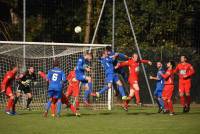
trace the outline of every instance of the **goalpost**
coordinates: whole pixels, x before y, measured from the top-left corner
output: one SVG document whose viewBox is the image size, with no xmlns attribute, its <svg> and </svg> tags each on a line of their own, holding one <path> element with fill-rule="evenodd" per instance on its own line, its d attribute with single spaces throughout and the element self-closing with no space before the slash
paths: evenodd
<svg viewBox="0 0 200 134">
<path fill-rule="evenodd" d="M 46 73 L 50 69 L 53 67 L 53 61 L 55 58 L 59 60 L 60 64 L 60 68 L 64 70 L 66 74 L 75 67 L 78 57 L 82 55 L 87 51 L 91 49 L 91 51 L 93 54 L 93 59 L 91 63 L 92 71 L 88 75 L 92 76 L 93 82 L 93 92 L 95 92 L 102 88 L 105 85 L 104 80 L 104 71 L 102 66 L 98 59 L 101 55 L 101 51 L 105 49 L 109 44 L 89 44 L 67 43 L 60 43 L 38 42 L 29 42 L 7 41 L 0 41 L 0 82 L 1 82 L 6 72 L 12 69 L 12 67 L 18 65 L 21 71 L 24 71 L 23 66 L 23 62 L 25 61 L 25 68 L 32 66 L 35 68 L 35 72 L 37 76 L 36 84 L 31 84 L 31 88 L 33 95 L 33 100 L 31 106 L 32 110 L 43 110 L 44 106 L 47 101 L 47 94 L 48 86 L 47 82 L 38 75 L 38 71 L 42 71 Z M 94 98 L 90 97 L 90 101 L 93 109 L 111 109 L 112 94 L 105 93 L 97 100 Z M 4 94 L 0 94 L 0 109 L 4 108 L 6 103 L 6 97 Z M 23 103 L 26 98 L 22 97 L 17 105 L 18 109 L 24 108 L 25 103 Z M 84 90 L 81 90 L 80 95 L 80 102 L 82 102 L 82 98 Z M 15 93 L 16 90 L 16 80 L 12 86 Z M 24 44 L 25 46 L 25 60 L 24 58 Z M 62 90 L 66 92 L 66 87 Z"/>
</svg>

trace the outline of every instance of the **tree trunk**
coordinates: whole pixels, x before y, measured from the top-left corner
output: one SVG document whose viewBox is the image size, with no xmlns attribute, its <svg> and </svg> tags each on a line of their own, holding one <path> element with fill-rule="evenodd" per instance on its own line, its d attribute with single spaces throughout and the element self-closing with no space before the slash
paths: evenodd
<svg viewBox="0 0 200 134">
<path fill-rule="evenodd" d="M 85 33 L 84 39 L 84 43 L 89 43 L 90 39 L 91 25 L 91 21 L 92 19 L 91 18 L 92 14 L 91 16 L 92 12 L 92 0 L 88 0 L 87 9 L 86 18 Z"/>
</svg>

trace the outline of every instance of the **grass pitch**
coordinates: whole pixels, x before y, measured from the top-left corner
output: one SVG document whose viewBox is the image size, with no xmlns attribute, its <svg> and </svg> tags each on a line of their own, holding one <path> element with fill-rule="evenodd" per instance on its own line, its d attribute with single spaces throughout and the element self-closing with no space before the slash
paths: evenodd
<svg viewBox="0 0 200 134">
<path fill-rule="evenodd" d="M 95 111 L 86 109 L 82 109 L 81 112 L 82 113 L 81 117 L 76 117 L 71 115 L 70 112 L 71 111 L 63 110 L 62 117 L 53 119 L 52 117 L 44 118 L 42 112 L 28 111 L 19 111 L 17 116 L 9 116 L 2 112 L 0 114 L 0 134 L 200 134 L 200 108 L 191 108 L 191 112 L 183 115 L 181 107 L 175 109 L 177 115 L 173 116 L 165 115 L 161 114 L 157 114 L 157 109 L 152 107 L 151 108 L 147 107 L 138 108 L 136 107 L 131 107 L 127 113 L 120 108 L 115 108 L 111 111 Z"/>
</svg>

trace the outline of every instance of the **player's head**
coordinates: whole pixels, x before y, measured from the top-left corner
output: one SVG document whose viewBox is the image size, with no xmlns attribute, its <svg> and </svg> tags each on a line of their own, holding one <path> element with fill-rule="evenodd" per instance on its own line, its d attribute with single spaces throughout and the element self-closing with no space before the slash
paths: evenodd
<svg viewBox="0 0 200 134">
<path fill-rule="evenodd" d="M 86 60 L 91 61 L 92 59 L 92 53 L 90 52 L 86 52 L 84 57 L 85 57 Z"/>
<path fill-rule="evenodd" d="M 53 65 L 53 67 L 58 67 L 59 65 L 59 61 L 58 60 L 54 60 Z"/>
<path fill-rule="evenodd" d="M 17 73 L 18 69 L 17 65 L 16 67 L 13 68 L 12 71 L 14 74 Z"/>
<path fill-rule="evenodd" d="M 138 54 L 137 53 L 133 53 L 132 56 L 132 57 L 134 61 L 138 61 Z"/>
<path fill-rule="evenodd" d="M 29 67 L 28 69 L 29 73 L 34 73 L 34 67 Z"/>
<path fill-rule="evenodd" d="M 106 46 L 106 50 L 108 54 L 109 55 L 112 51 L 112 47 L 110 46 Z"/>
<path fill-rule="evenodd" d="M 186 62 L 187 61 L 187 57 L 185 55 L 181 55 L 180 60 L 182 63 Z"/>
<path fill-rule="evenodd" d="M 171 69 L 175 66 L 175 62 L 173 61 L 168 61 L 167 64 L 167 68 L 171 68 Z"/>
<path fill-rule="evenodd" d="M 104 58 L 108 56 L 108 51 L 106 50 L 104 51 L 102 51 L 102 57 Z"/>
<path fill-rule="evenodd" d="M 162 68 L 162 63 L 160 61 L 156 63 L 156 65 L 158 69 Z"/>
</svg>

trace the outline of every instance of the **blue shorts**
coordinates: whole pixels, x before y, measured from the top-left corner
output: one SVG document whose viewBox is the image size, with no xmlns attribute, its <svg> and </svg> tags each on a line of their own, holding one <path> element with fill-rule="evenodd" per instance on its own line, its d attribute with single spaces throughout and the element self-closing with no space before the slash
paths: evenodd
<svg viewBox="0 0 200 134">
<path fill-rule="evenodd" d="M 107 74 L 106 77 L 105 81 L 107 82 L 105 83 L 116 83 L 119 79 L 119 78 L 117 74 Z"/>
<path fill-rule="evenodd" d="M 86 75 L 80 74 L 76 74 L 76 79 L 82 82 L 84 84 L 89 82 L 86 80 Z"/>
<path fill-rule="evenodd" d="M 48 90 L 48 97 L 53 98 L 59 99 L 62 98 L 62 90 L 57 90 L 59 91 L 55 90 Z"/>
</svg>

